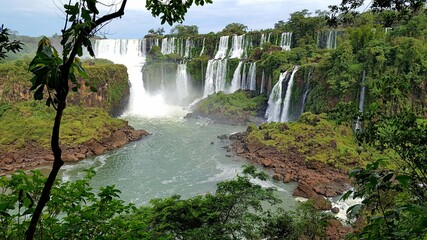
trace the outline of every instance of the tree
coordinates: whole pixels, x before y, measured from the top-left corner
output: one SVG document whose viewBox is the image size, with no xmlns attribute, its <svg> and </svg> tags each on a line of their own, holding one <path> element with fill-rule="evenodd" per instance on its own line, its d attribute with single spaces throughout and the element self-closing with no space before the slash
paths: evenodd
<svg viewBox="0 0 427 240">
<path fill-rule="evenodd" d="M 275 29 L 279 30 L 284 31 L 286 24 L 287 23 L 283 20 L 282 20 L 278 21 L 278 22 L 274 24 L 274 29 Z"/>
<path fill-rule="evenodd" d="M 179 24 L 170 30 L 170 34 L 175 35 L 181 37 L 185 37 L 195 35 L 199 34 L 198 33 L 198 26 L 194 25 L 185 25 Z"/>
<path fill-rule="evenodd" d="M 249 28 L 245 25 L 240 23 L 231 23 L 227 25 L 221 32 L 222 35 L 235 35 L 233 34 L 241 35 L 246 33 L 248 29 Z"/>
<path fill-rule="evenodd" d="M 293 33 L 292 36 L 293 39 L 298 39 L 298 42 L 295 42 L 294 46 L 298 46 L 302 44 L 311 44 L 315 43 L 315 38 L 319 29 L 320 29 L 325 25 L 325 21 L 323 17 L 317 16 L 311 17 L 311 13 L 307 9 L 303 9 L 303 10 L 292 13 L 291 12 L 289 20 L 285 26 L 285 30 Z"/>
<path fill-rule="evenodd" d="M 156 30 L 154 29 L 150 29 L 148 32 L 148 33 L 156 35 L 160 35 L 162 36 L 165 32 L 164 28 L 162 27 L 158 28 Z"/>
<path fill-rule="evenodd" d="M 398 12 L 399 14 L 393 17 L 399 19 L 407 17 L 410 18 L 415 13 L 419 11 L 425 7 L 425 0 L 373 0 L 370 4 L 371 10 L 375 12 L 389 11 Z M 353 22 L 354 18 L 360 14 L 357 11 L 358 8 L 362 7 L 365 2 L 364 0 L 343 0 L 340 5 L 333 5 L 329 6 L 331 13 L 330 17 L 328 19 L 328 24 L 335 27 L 341 23 L 349 23 Z"/>
<path fill-rule="evenodd" d="M 59 142 L 59 134 L 63 112 L 66 107 L 66 100 L 71 85 L 73 91 L 77 91 L 79 84 L 76 79 L 77 73 L 83 77 L 87 76 L 77 56 L 82 56 L 83 52 L 83 46 L 87 49 L 90 55 L 94 56 L 90 38 L 100 29 L 114 19 L 124 15 L 127 0 L 124 0 L 116 6 L 116 10 L 104 15 L 100 15 L 98 8 L 99 2 L 95 0 L 84 0 L 75 2 L 71 1 L 64 6 L 66 16 L 65 23 L 61 36 L 62 54 L 60 55 L 57 50 L 53 47 L 49 39 L 45 37 L 40 40 L 36 55 L 30 64 L 29 69 L 35 76 L 31 79 L 32 85 L 31 90 L 35 90 L 34 97 L 37 101 L 44 98 L 43 93 L 47 93 L 46 105 L 51 106 L 55 109 L 56 115 L 52 131 L 51 146 L 53 152 L 54 158 L 53 166 L 44 186 L 42 193 L 35 209 L 29 226 L 26 232 L 26 239 L 33 239 L 39 219 L 44 208 L 50 197 L 51 190 L 59 170 L 64 163 L 61 157 L 61 150 Z M 160 16 L 162 24 L 166 22 L 170 24 L 183 21 L 188 8 L 193 4 L 200 5 L 207 3 L 212 3 L 212 0 L 190 0 L 185 2 L 179 1 L 171 1 L 166 3 L 147 0 L 146 7 L 155 17 Z M 90 85 L 89 81 L 85 84 Z"/>
<path fill-rule="evenodd" d="M 4 25 L 1 25 L 0 30 L 0 60 L 6 58 L 6 53 L 11 52 L 15 53 L 23 48 L 20 46 L 23 44 L 22 43 L 16 40 L 12 41 L 9 40 L 9 29 L 5 28 L 4 29 Z"/>
</svg>

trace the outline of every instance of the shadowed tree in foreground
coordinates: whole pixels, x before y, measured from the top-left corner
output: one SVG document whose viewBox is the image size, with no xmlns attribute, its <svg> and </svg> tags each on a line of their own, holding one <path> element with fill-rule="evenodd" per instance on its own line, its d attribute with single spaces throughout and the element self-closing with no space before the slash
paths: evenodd
<svg viewBox="0 0 427 240">
<path fill-rule="evenodd" d="M 54 48 L 48 38 L 43 38 L 40 40 L 36 55 L 30 64 L 29 69 L 35 76 L 31 79 L 32 85 L 31 90 L 35 90 L 34 97 L 37 100 L 42 100 L 47 92 L 46 103 L 47 106 L 51 106 L 56 110 L 56 115 L 52 131 L 51 146 L 54 157 L 53 165 L 35 209 L 29 226 L 26 232 L 26 239 L 33 239 L 38 221 L 45 206 L 49 199 L 52 186 L 60 169 L 64 162 L 61 157 L 61 151 L 59 140 L 60 127 L 64 109 L 66 108 L 66 99 L 70 89 L 70 84 L 72 90 L 76 92 L 79 87 L 76 77 L 76 72 L 84 78 L 88 77 L 81 65 L 81 63 L 77 56 L 82 56 L 83 52 L 83 48 L 86 48 L 90 55 L 94 56 L 90 38 L 100 29 L 114 19 L 124 16 L 127 0 L 125 0 L 111 7 L 111 11 L 105 15 L 101 15 L 98 9 L 99 4 L 105 5 L 95 0 L 82 0 L 74 2 L 70 0 L 64 7 L 66 16 L 64 28 L 62 29 L 61 44 L 63 49 L 61 54 Z M 163 1 L 153 0 L 146 0 L 146 7 L 155 17 L 160 16 L 162 24 L 166 22 L 171 25 L 175 22 L 182 22 L 187 9 L 194 4 L 201 5 L 212 2 L 212 0 Z M 86 85 L 91 85 L 87 81 Z"/>
<path fill-rule="evenodd" d="M 9 38 L 9 29 L 5 28 L 4 29 L 4 25 L 1 25 L 0 28 L 0 60 L 6 58 L 6 53 L 11 52 L 15 53 L 22 49 L 21 45 L 23 44 L 18 41 L 14 40 L 15 41 L 10 41 Z"/>
</svg>

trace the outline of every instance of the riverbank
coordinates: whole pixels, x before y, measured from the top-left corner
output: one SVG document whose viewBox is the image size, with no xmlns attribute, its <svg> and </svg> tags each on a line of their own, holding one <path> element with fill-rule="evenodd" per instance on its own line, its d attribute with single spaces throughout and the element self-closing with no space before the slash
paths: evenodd
<svg viewBox="0 0 427 240">
<path fill-rule="evenodd" d="M 122 147 L 130 142 L 139 140 L 150 134 L 143 130 L 136 130 L 130 126 L 126 122 L 125 126 L 121 128 L 110 130 L 99 140 L 93 138 L 86 142 L 75 146 L 62 146 L 62 158 L 64 162 L 75 162 L 87 158 L 87 157 L 100 155 L 106 152 Z M 24 170 L 51 164 L 54 159 L 51 149 L 41 145 L 34 141 L 26 141 L 23 148 L 12 150 L 6 153 L 0 153 L 0 175 L 5 175 L 10 174 L 18 170 Z"/>
<path fill-rule="evenodd" d="M 297 182 L 297 186 L 291 194 L 295 197 L 301 197 L 313 200 L 317 209 L 322 210 L 330 210 L 332 207 L 331 203 L 323 197 L 332 197 L 343 194 L 350 187 L 350 183 L 347 172 L 343 169 L 339 169 L 331 167 L 319 162 L 313 161 L 306 161 L 303 156 L 296 151 L 281 152 L 272 147 L 264 146 L 248 143 L 247 138 L 248 134 L 246 132 L 232 135 L 229 137 L 234 141 L 231 146 L 232 150 L 236 155 L 244 158 L 251 162 L 261 165 L 274 171 L 273 179 L 286 183 L 293 182 Z"/>
<path fill-rule="evenodd" d="M 359 146 L 353 141 L 352 129 L 347 126 L 337 125 L 325 117 L 327 116 L 304 113 L 297 122 L 283 123 L 265 123 L 258 126 L 253 125 L 249 126 L 246 132 L 231 135 L 229 138 L 234 141 L 230 147 L 235 154 L 257 164 L 261 165 L 274 171 L 273 179 L 285 182 L 297 182 L 297 186 L 292 195 L 296 197 L 301 197 L 313 200 L 317 209 L 322 210 L 331 210 L 332 204 L 327 198 L 340 195 L 350 188 L 350 181 L 348 177 L 348 170 L 364 164 L 369 158 L 365 153 L 358 151 Z"/>
<path fill-rule="evenodd" d="M 0 175 L 8 174 L 19 169 L 26 169 L 48 164 L 53 160 L 50 145 L 51 134 L 55 113 L 54 109 L 46 107 L 42 102 L 31 101 L 14 104 L 2 104 L 3 110 L 0 117 L 0 157 Z M 127 121 L 120 119 L 112 118 L 105 110 L 98 108 L 90 108 L 71 105 L 65 109 L 61 125 L 60 138 L 63 160 L 67 162 L 80 160 L 93 155 L 99 155 L 109 150 L 115 149 L 120 147 L 131 141 L 135 141 L 149 134 L 142 130 L 136 130 L 129 125 Z"/>
</svg>

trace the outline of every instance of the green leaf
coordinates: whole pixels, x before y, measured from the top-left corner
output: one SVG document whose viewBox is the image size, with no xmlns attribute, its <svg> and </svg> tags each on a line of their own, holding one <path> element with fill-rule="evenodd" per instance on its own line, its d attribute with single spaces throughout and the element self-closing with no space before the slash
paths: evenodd
<svg viewBox="0 0 427 240">
<path fill-rule="evenodd" d="M 37 100 L 41 100 L 43 99 L 43 95 L 44 85 L 43 83 L 36 91 L 34 94 L 34 99 Z"/>
<path fill-rule="evenodd" d="M 400 185 L 402 185 L 403 188 L 407 188 L 409 186 L 409 182 L 411 179 L 411 177 L 407 175 L 400 175 L 396 177 L 396 180 L 399 181 Z"/>
<path fill-rule="evenodd" d="M 99 14 L 99 12 L 96 7 L 96 0 L 86 0 L 87 6 L 88 8 L 92 13 Z"/>
<path fill-rule="evenodd" d="M 347 200 L 353 192 L 354 191 L 350 190 L 346 192 L 340 199 L 341 200 Z"/>
</svg>

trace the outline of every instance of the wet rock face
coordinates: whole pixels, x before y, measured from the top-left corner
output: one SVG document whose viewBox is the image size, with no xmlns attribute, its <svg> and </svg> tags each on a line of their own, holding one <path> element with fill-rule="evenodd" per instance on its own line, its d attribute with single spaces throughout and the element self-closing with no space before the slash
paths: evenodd
<svg viewBox="0 0 427 240">
<path fill-rule="evenodd" d="M 108 134 L 103 139 L 99 140 L 92 139 L 85 143 L 74 147 L 61 146 L 62 150 L 62 160 L 66 162 L 75 162 L 86 158 L 90 156 L 103 154 L 107 151 L 121 147 L 132 141 L 136 141 L 150 134 L 143 130 L 136 130 L 127 124 L 124 128 L 113 131 Z M 28 142 L 24 148 L 7 153 L 0 153 L 0 175 L 9 174 L 19 169 L 25 169 L 37 167 L 37 166 L 51 164 L 54 158 L 50 149 L 41 146 L 35 142 Z"/>
</svg>

